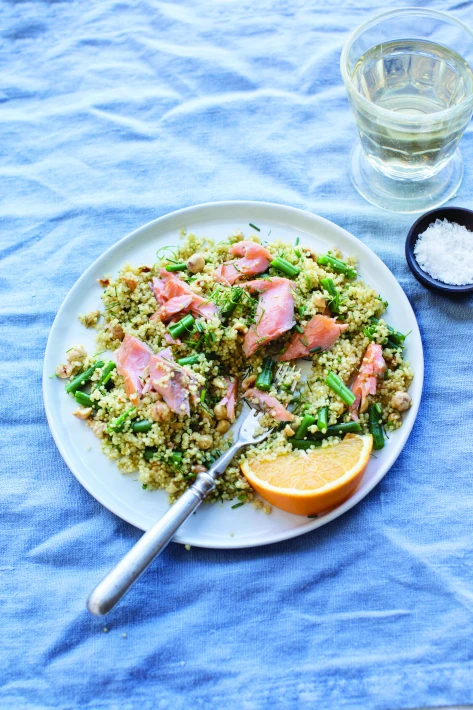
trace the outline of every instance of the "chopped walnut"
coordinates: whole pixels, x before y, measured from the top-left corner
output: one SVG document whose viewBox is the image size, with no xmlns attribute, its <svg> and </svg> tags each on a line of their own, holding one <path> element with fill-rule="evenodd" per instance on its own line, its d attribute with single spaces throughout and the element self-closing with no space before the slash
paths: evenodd
<svg viewBox="0 0 473 710">
<path fill-rule="evenodd" d="M 100 421 L 95 421 L 92 426 L 92 430 L 96 437 L 100 439 L 104 438 L 106 431 L 106 425 L 105 423 Z"/>
<path fill-rule="evenodd" d="M 101 278 L 97 279 L 98 284 L 103 288 L 105 288 L 110 285 L 110 278 L 106 277 Z"/>
<path fill-rule="evenodd" d="M 115 340 L 122 340 L 126 336 L 122 327 L 119 323 L 110 323 L 106 326 L 105 330 L 107 330 L 111 337 Z"/>
<path fill-rule="evenodd" d="M 55 371 L 57 376 L 62 379 L 70 377 L 72 373 L 72 366 L 69 364 L 61 364 L 56 367 L 56 371 Z"/>
<path fill-rule="evenodd" d="M 85 420 L 89 419 L 92 413 L 92 407 L 82 407 L 80 408 L 79 408 L 73 412 L 73 416 L 81 420 Z"/>
<path fill-rule="evenodd" d="M 136 276 L 129 274 L 131 275 L 126 275 L 122 276 L 121 280 L 132 292 L 136 289 L 138 283 L 138 279 Z"/>
<path fill-rule="evenodd" d="M 318 309 L 322 311 L 325 310 L 326 306 L 327 306 L 326 301 L 323 296 L 322 296 L 318 294 L 314 294 L 312 297 L 312 301 L 314 306 Z"/>
<path fill-rule="evenodd" d="M 140 267 L 140 271 L 144 273 L 147 273 L 151 271 L 152 269 L 153 268 L 147 265 L 143 265 Z"/>
<path fill-rule="evenodd" d="M 242 389 L 245 391 L 253 387 L 256 382 L 257 376 L 255 375 L 250 375 L 243 380 L 242 385 Z"/>
</svg>

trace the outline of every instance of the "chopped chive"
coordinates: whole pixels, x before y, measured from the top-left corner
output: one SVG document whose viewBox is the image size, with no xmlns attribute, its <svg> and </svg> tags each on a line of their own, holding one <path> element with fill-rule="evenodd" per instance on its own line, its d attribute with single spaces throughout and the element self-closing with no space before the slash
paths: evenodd
<svg viewBox="0 0 473 710">
<path fill-rule="evenodd" d="M 326 254 L 319 257 L 317 263 L 324 266 L 329 265 L 335 272 L 345 274 L 349 279 L 353 279 L 357 277 L 357 271 L 349 266 L 343 261 L 336 258 L 329 254 Z"/>
<path fill-rule="evenodd" d="M 316 353 L 321 351 L 323 349 L 319 346 L 318 346 L 309 350 L 309 353 Z"/>
<path fill-rule="evenodd" d="M 302 327 L 298 324 L 297 323 L 294 327 L 296 331 L 302 334 L 304 333 L 304 331 Z"/>
<path fill-rule="evenodd" d="M 245 504 L 242 500 L 241 502 L 235 504 L 230 507 L 233 509 L 235 509 L 240 507 L 244 505 Z"/>
<path fill-rule="evenodd" d="M 328 376 L 326 380 L 326 384 L 341 398 L 344 403 L 350 406 L 355 402 L 356 398 L 352 391 L 348 389 L 342 381 L 336 374 L 331 371 Z"/>
<path fill-rule="evenodd" d="M 206 393 L 207 392 L 205 388 L 201 390 L 200 397 L 200 402 L 203 403 L 205 401 Z"/>
<path fill-rule="evenodd" d="M 261 230 L 260 228 L 255 225 L 251 223 L 249 223 L 249 226 L 256 230 L 256 231 L 260 232 Z"/>
<path fill-rule="evenodd" d="M 186 270 L 187 267 L 185 263 L 177 263 L 175 264 L 170 264 L 166 265 L 165 270 L 169 272 L 174 272 Z"/>
<path fill-rule="evenodd" d="M 83 385 L 89 382 L 95 370 L 104 366 L 104 361 L 98 361 L 94 363 L 82 373 L 78 375 L 65 386 L 66 392 L 70 393 L 74 393 Z"/>
<path fill-rule="evenodd" d="M 274 268 L 283 273 L 288 277 L 293 278 L 300 273 L 300 268 L 296 267 L 289 262 L 285 258 L 277 257 L 269 263 Z"/>
<path fill-rule="evenodd" d="M 300 241 L 300 239 L 298 236 L 295 241 L 295 246 L 298 246 Z"/>
<path fill-rule="evenodd" d="M 380 403 L 379 402 L 374 405 L 376 409 L 376 410 L 381 417 L 382 415 L 382 407 Z"/>
<path fill-rule="evenodd" d="M 168 330 L 174 340 L 178 338 L 187 330 L 190 330 L 195 323 L 195 320 L 192 315 L 189 314 L 176 323 L 172 325 L 168 326 Z"/>
<path fill-rule="evenodd" d="M 197 355 L 191 355 L 193 356 L 189 356 L 178 359 L 177 362 L 180 366 L 191 365 L 196 364 L 199 360 L 199 356 Z"/>
<path fill-rule="evenodd" d="M 145 490 L 147 489 L 147 484 L 142 484 L 142 489 Z"/>
<path fill-rule="evenodd" d="M 191 480 L 196 478 L 197 474 L 195 473 L 191 473 L 186 475 L 185 476 L 184 474 L 183 479 L 187 481 L 187 480 Z"/>
</svg>

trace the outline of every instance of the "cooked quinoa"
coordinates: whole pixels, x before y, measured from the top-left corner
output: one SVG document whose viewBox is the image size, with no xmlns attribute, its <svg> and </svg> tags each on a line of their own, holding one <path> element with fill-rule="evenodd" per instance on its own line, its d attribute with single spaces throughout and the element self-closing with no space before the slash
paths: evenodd
<svg viewBox="0 0 473 710">
<path fill-rule="evenodd" d="M 257 329 L 258 294 L 243 287 L 248 278 L 271 280 L 289 276 L 271 265 L 261 274 L 241 277 L 232 285 L 215 281 L 217 268 L 236 259 L 228 250 L 239 242 L 261 244 L 260 238 L 237 231 L 220 243 L 182 232 L 177 246 L 158 250 L 155 264 L 124 265 L 116 278 L 106 274 L 99 282 L 103 289 L 101 310 L 79 316 L 83 325 L 97 329 L 96 355 L 88 355 L 80 344 L 68 349 L 65 364 L 58 365 L 56 374 L 72 382 L 74 377 L 97 365 L 86 383 L 79 388 L 86 397 L 73 393 L 80 405 L 74 414 L 86 423 L 100 440 L 104 452 L 123 473 L 137 472 L 144 489 L 166 489 L 172 502 L 194 481 L 197 474 L 208 467 L 231 443 L 230 414 L 221 402 L 232 383 L 237 388 L 236 415 L 242 410 L 241 395 L 251 389 L 271 356 L 276 362 L 299 332 L 305 347 L 305 331 L 314 316 L 325 315 L 336 319 L 336 325 L 347 326 L 329 349 L 314 348 L 304 358 L 312 363 L 309 376 L 303 382 L 297 362 L 286 367 L 284 380 L 273 377 L 265 394 L 276 399 L 294 417 L 292 421 L 274 421 L 275 409 L 266 408 L 260 424 L 276 428 L 261 445 L 247 448 L 218 479 L 210 500 L 234 500 L 269 507 L 255 500 L 253 491 L 238 467 L 245 457 L 273 458 L 285 451 L 292 451 L 299 425 L 307 415 L 316 419 L 321 409 L 326 407 L 328 426 L 354 421 L 350 408 L 326 382 L 330 372 L 351 388 L 370 344 L 378 344 L 385 363 L 385 373 L 377 377 L 376 394 L 369 394 L 358 415 L 362 432 L 369 432 L 368 407 L 379 402 L 379 420 L 386 431 L 402 426 L 402 413 L 411 405 L 407 392 L 414 373 L 402 357 L 404 337 L 392 330 L 382 317 L 388 305 L 380 294 L 348 272 L 357 268 L 356 259 L 332 247 L 328 254 L 346 264 L 344 274 L 329 264 L 317 263 L 320 256 L 307 247 L 275 241 L 263 245 L 269 252 L 295 268 L 290 280 L 293 288 L 295 325 L 276 339 L 262 344 L 247 358 L 242 347 L 249 329 Z M 132 336 L 158 354 L 169 347 L 175 362 L 194 355 L 193 362 L 184 364 L 189 383 L 190 416 L 170 410 L 158 391 L 144 388 L 141 397 L 133 399 L 126 391 L 124 379 L 112 362 L 111 353 L 121 347 L 125 336 Z M 215 313 L 205 318 L 195 318 L 192 327 L 171 340 L 172 323 L 179 322 L 183 313 L 170 320 L 153 317 L 159 306 L 152 285 L 167 266 L 197 295 L 216 306 Z M 321 435 L 314 421 L 302 436 L 307 446 L 330 445 L 340 441 L 338 436 Z"/>
</svg>

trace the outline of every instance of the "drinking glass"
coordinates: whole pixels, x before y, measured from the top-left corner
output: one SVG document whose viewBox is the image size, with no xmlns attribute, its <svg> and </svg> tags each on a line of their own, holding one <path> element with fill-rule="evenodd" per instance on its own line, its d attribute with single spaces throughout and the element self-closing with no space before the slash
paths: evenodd
<svg viewBox="0 0 473 710">
<path fill-rule="evenodd" d="M 380 207 L 397 212 L 416 212 L 435 208 L 455 195 L 461 183 L 463 172 L 463 163 L 458 145 L 473 112 L 473 33 L 466 25 L 447 13 L 423 8 L 404 8 L 382 13 L 360 25 L 347 40 L 341 55 L 341 71 L 360 138 L 352 151 L 350 173 L 355 187 L 366 200 Z"/>
</svg>

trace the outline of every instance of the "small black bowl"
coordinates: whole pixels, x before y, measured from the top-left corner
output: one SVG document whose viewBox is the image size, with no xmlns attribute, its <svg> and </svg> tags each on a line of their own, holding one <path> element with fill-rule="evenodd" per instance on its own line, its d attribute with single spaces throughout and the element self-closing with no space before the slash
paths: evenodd
<svg viewBox="0 0 473 710">
<path fill-rule="evenodd" d="M 450 222 L 454 222 L 465 227 L 473 232 L 473 211 L 465 208 L 449 207 L 435 209 L 426 213 L 419 218 L 412 226 L 407 237 L 405 251 L 407 262 L 411 271 L 418 281 L 428 288 L 454 295 L 460 295 L 473 291 L 473 284 L 459 285 L 450 285 L 433 278 L 420 267 L 414 254 L 414 248 L 419 235 L 426 231 L 427 228 L 438 219 L 442 220 L 446 219 Z"/>
</svg>

